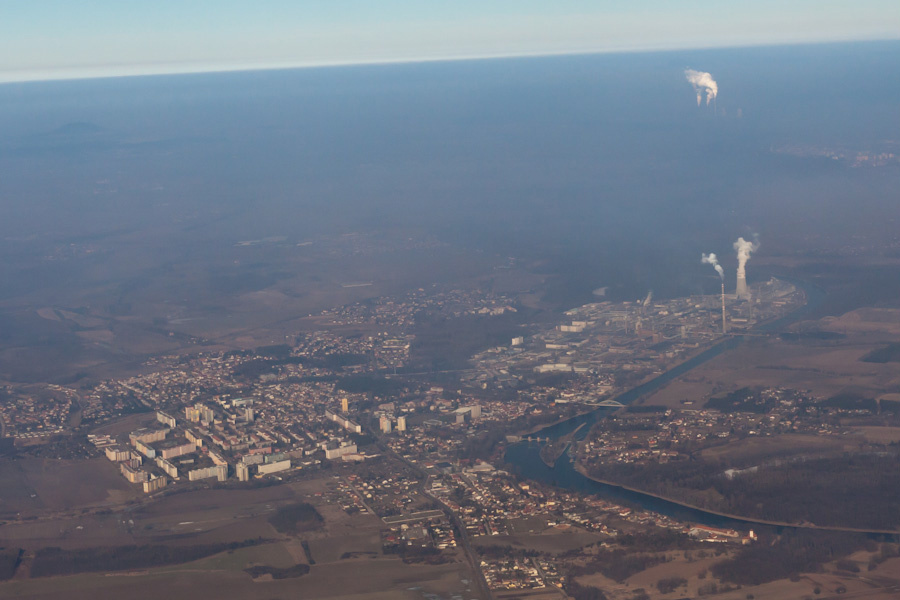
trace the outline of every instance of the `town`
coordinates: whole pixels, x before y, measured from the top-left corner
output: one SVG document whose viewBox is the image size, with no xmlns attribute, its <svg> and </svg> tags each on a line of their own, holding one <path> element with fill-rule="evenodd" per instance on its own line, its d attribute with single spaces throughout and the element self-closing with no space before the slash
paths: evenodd
<svg viewBox="0 0 900 600">
<path fill-rule="evenodd" d="M 5 394 L 18 400 L 3 406 L 4 428 L 23 450 L 39 448 L 43 440 L 77 456 L 80 438 L 152 502 L 175 491 L 203 486 L 239 486 L 324 478 L 333 482 L 318 500 L 339 506 L 344 513 L 374 515 L 382 520 L 382 551 L 412 561 L 470 560 L 491 591 L 543 590 L 562 594 L 571 569 L 594 559 L 584 554 L 523 554 L 493 543 L 527 533 L 578 531 L 590 534 L 598 549 L 617 547 L 634 536 L 677 535 L 683 544 L 751 544 L 755 533 L 704 526 L 580 493 L 522 480 L 503 464 L 504 447 L 536 427 L 582 413 L 722 340 L 721 299 L 716 296 L 654 301 L 651 294 L 639 302 L 596 302 L 567 311 L 562 325 L 531 327 L 502 345 L 475 355 L 454 384 L 410 373 L 417 320 L 427 316 L 496 318 L 518 312 L 513 299 L 500 295 L 453 292 L 429 294 L 421 290 L 406 297 L 344 307 L 314 316 L 321 329 L 294 335 L 289 343 L 244 350 L 150 358 L 133 377 L 105 380 L 86 390 L 57 385 L 28 396 L 29 390 L 8 387 Z M 721 411 L 684 406 L 680 411 L 622 413 L 605 420 L 574 448 L 580 466 L 589 469 L 603 459 L 623 462 L 679 460 L 703 442 L 735 435 L 767 435 L 770 431 L 820 429 L 824 419 L 804 418 L 812 400 L 796 392 L 777 390 L 730 402 L 759 403 L 767 410 Z M 736 335 L 783 315 L 803 303 L 803 293 L 788 283 L 772 280 L 754 287 L 754 302 L 730 301 L 725 332 Z M 141 424 L 120 434 L 92 433 L 100 426 L 121 421 Z"/>
</svg>

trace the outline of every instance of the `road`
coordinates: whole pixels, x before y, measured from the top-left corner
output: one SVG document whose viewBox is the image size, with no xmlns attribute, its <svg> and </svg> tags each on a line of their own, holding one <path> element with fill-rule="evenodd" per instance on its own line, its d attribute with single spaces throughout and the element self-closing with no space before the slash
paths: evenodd
<svg viewBox="0 0 900 600">
<path fill-rule="evenodd" d="M 353 491 L 356 494 L 360 501 L 365 507 L 373 516 L 377 516 L 377 514 L 367 502 L 366 503 L 365 497 L 353 484 L 353 483 L 346 478 L 342 477 L 342 479 Z"/>
<path fill-rule="evenodd" d="M 420 476 L 419 491 L 435 501 L 441 508 L 459 532 L 459 547 L 463 550 L 467 561 L 474 575 L 476 585 L 479 589 L 480 595 L 484 600 L 493 600 L 494 597 L 488 585 L 480 566 L 480 560 L 478 555 L 471 546 L 465 527 L 454 511 L 441 500 L 427 491 L 426 487 L 429 476 L 422 468 L 394 452 L 391 448 L 379 441 L 378 445 L 384 453 L 407 465 Z"/>
<path fill-rule="evenodd" d="M 467 560 L 475 575 L 475 579 L 483 598 L 487 600 L 493 600 L 493 596 L 488 585 L 480 566 L 480 561 L 478 555 L 471 547 L 466 530 L 464 525 L 453 510 L 438 498 L 425 491 L 423 486 L 422 491 L 428 496 L 441 506 L 459 532 L 459 537 L 460 547 L 464 550 Z"/>
</svg>

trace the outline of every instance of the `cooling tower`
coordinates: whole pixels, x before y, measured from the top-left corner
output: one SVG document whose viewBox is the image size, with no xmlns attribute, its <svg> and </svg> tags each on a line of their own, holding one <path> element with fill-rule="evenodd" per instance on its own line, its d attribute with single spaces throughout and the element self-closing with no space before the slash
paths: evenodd
<svg viewBox="0 0 900 600">
<path fill-rule="evenodd" d="M 737 298 L 749 301 L 751 299 L 751 295 L 747 285 L 745 272 L 743 272 L 743 269 L 739 269 L 737 279 L 736 296 Z"/>
</svg>

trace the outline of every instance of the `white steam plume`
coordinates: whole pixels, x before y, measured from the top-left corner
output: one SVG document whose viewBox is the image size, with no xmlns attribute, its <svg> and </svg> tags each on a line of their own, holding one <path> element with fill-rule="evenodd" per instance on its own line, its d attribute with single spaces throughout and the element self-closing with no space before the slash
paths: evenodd
<svg viewBox="0 0 900 600">
<path fill-rule="evenodd" d="M 701 261 L 704 264 L 708 264 L 712 265 L 720 277 L 720 279 L 724 280 L 724 270 L 718 262 L 717 256 L 714 252 L 709 254 L 702 254 Z"/>
<path fill-rule="evenodd" d="M 686 69 L 684 73 L 688 82 L 692 85 L 696 93 L 698 106 L 700 106 L 703 93 L 705 93 L 707 106 L 716 99 L 718 91 L 718 87 L 716 82 L 713 78 L 710 73 L 698 71 L 691 69 Z"/>
<path fill-rule="evenodd" d="M 733 245 L 734 248 L 737 254 L 738 264 L 737 274 L 739 278 L 745 278 L 745 265 L 750 258 L 752 252 L 756 251 L 759 247 L 758 240 L 748 241 L 740 237 Z"/>
</svg>

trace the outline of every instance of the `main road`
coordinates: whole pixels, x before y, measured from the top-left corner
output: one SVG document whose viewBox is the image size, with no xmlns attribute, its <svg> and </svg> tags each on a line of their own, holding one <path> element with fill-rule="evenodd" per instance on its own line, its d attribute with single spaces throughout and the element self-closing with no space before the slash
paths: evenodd
<svg viewBox="0 0 900 600">
<path fill-rule="evenodd" d="M 439 498 L 431 494 L 425 487 L 430 477 L 422 468 L 398 454 L 379 440 L 378 445 L 384 453 L 407 465 L 420 476 L 419 488 L 420 492 L 435 501 L 453 524 L 459 533 L 459 546 L 463 551 L 474 576 L 475 584 L 479 587 L 480 596 L 485 600 L 494 600 L 494 597 L 488 585 L 480 566 L 480 560 L 477 554 L 471 546 L 465 527 L 454 511 Z"/>
</svg>

